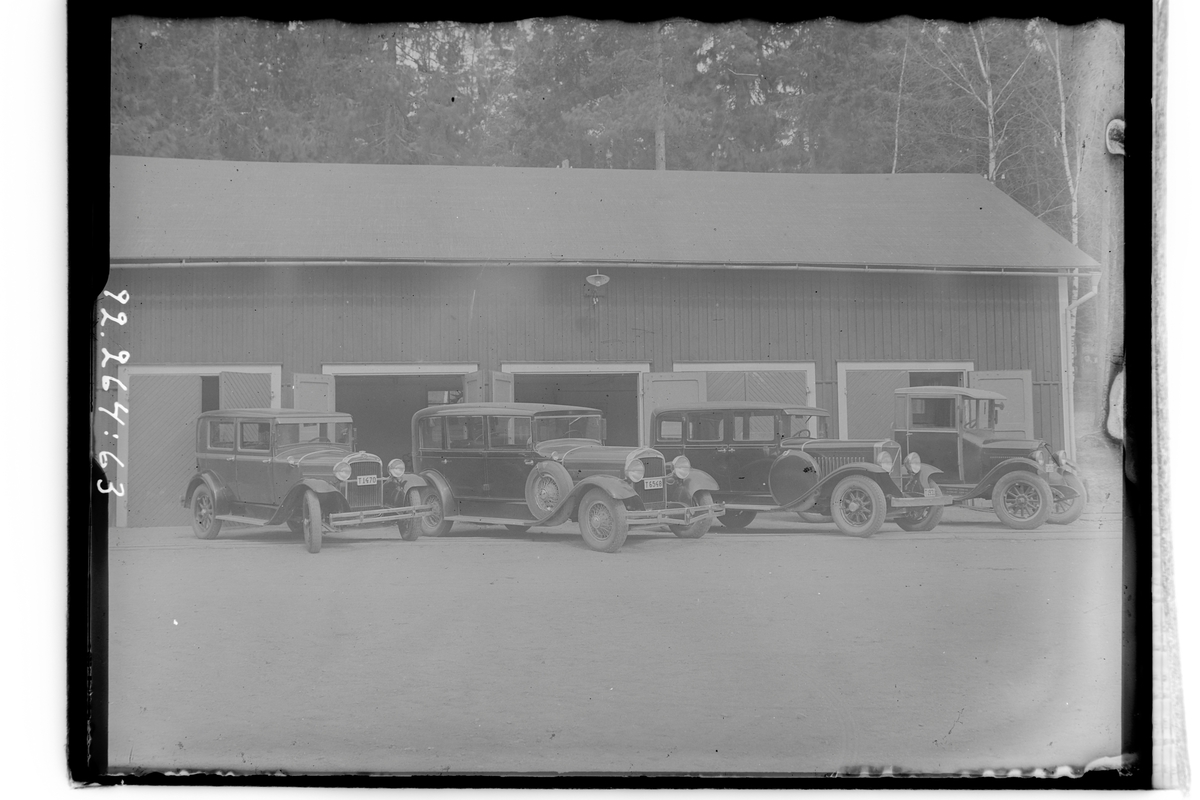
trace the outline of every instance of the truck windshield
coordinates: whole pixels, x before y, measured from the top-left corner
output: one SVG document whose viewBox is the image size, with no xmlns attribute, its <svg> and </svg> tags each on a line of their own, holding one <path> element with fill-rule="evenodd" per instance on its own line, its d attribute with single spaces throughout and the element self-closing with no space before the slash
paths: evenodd
<svg viewBox="0 0 1200 800">
<path fill-rule="evenodd" d="M 569 415 L 571 416 L 539 417 L 534 419 L 535 441 L 540 442 L 555 439 L 569 438 L 588 439 L 601 442 L 601 417 L 597 415 Z"/>
<path fill-rule="evenodd" d="M 351 423 L 326 421 L 320 422 L 278 423 L 276 427 L 277 447 L 281 448 L 296 445 L 312 443 L 331 443 L 349 446 L 351 438 Z"/>
</svg>

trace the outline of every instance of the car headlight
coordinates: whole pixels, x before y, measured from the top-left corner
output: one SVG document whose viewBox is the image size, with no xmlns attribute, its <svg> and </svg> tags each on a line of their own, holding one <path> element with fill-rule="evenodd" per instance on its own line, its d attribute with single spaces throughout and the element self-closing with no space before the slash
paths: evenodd
<svg viewBox="0 0 1200 800">
<path fill-rule="evenodd" d="M 1034 458 L 1038 465 L 1043 468 L 1046 466 L 1046 455 L 1044 449 L 1039 449 L 1034 452 Z"/>
<path fill-rule="evenodd" d="M 398 479 L 398 478 L 402 477 L 405 471 L 405 466 L 403 460 L 399 458 L 391 460 L 388 464 L 388 471 L 391 476 Z"/>
<path fill-rule="evenodd" d="M 905 458 L 903 463 L 912 474 L 919 474 L 921 467 L 921 461 L 918 453 L 914 451 L 907 456 Z"/>
<path fill-rule="evenodd" d="M 1053 456 L 1056 463 L 1060 466 L 1064 465 L 1065 461 L 1068 459 L 1067 451 L 1061 450 L 1054 453 Z"/>
<path fill-rule="evenodd" d="M 645 471 L 644 465 L 640 459 L 633 459 L 625 466 L 625 475 L 628 480 L 634 483 L 641 481 L 644 477 Z"/>
<path fill-rule="evenodd" d="M 690 473 L 691 469 L 690 462 L 685 456 L 681 455 L 672 460 L 671 464 L 673 473 L 678 479 L 686 479 Z"/>
<path fill-rule="evenodd" d="M 892 471 L 893 463 L 893 459 L 890 453 L 885 450 L 880 452 L 876 458 L 876 463 L 883 469 L 888 472 Z"/>
<path fill-rule="evenodd" d="M 341 481 L 348 481 L 352 473 L 351 467 L 346 461 L 341 461 L 334 467 L 333 472 L 336 478 Z"/>
</svg>

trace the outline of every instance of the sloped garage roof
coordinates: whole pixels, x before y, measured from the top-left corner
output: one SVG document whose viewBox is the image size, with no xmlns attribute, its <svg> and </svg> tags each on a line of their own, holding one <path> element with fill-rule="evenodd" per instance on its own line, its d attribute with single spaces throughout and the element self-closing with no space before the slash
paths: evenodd
<svg viewBox="0 0 1200 800">
<path fill-rule="evenodd" d="M 1097 270 L 1098 264 L 980 176 L 959 174 L 839 175 L 480 167 L 402 166 L 178 160 L 112 156 L 110 166 L 110 255 L 113 265 L 278 261 L 385 261 L 451 263 L 496 262 L 830 267 L 975 268 L 1021 271 Z"/>
</svg>

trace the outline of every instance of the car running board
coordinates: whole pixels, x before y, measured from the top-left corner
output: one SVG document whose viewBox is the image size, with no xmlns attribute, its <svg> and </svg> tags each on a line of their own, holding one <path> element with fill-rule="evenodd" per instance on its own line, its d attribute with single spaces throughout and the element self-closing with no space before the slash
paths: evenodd
<svg viewBox="0 0 1200 800">
<path fill-rule="evenodd" d="M 269 520 L 235 515 L 216 515 L 215 519 L 225 522 L 230 522 L 258 526 L 265 526 L 269 524 Z"/>
<path fill-rule="evenodd" d="M 459 515 L 453 515 L 444 517 L 446 521 L 486 524 L 509 525 L 525 527 L 532 527 L 536 522 L 532 520 L 519 520 L 499 518 Z"/>
</svg>

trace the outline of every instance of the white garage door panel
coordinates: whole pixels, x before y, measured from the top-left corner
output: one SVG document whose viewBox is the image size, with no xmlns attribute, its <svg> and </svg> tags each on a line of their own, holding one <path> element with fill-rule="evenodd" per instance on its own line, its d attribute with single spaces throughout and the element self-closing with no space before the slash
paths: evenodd
<svg viewBox="0 0 1200 800">
<path fill-rule="evenodd" d="M 1006 397 L 1004 407 L 1000 413 L 996 430 L 1020 434 L 1021 438 L 1034 439 L 1032 391 L 1032 372 L 1028 370 L 1004 370 L 1000 371 L 977 371 L 968 373 L 970 387 L 998 392 Z"/>
<path fill-rule="evenodd" d="M 199 375 L 138 375 L 132 377 L 129 392 L 129 445 L 127 501 L 127 526 L 133 527 L 179 526 L 189 524 L 187 513 L 178 502 L 187 480 L 195 471 L 195 421 L 200 412 L 201 396 L 201 379 Z"/>
<path fill-rule="evenodd" d="M 224 409 L 270 408 L 272 404 L 272 396 L 271 375 L 266 373 L 223 372 L 219 374 L 219 408 Z"/>
<path fill-rule="evenodd" d="M 909 386 L 908 370 L 847 370 L 846 377 L 847 432 L 850 439 L 877 439 L 893 437 L 894 405 L 894 389 Z"/>
<path fill-rule="evenodd" d="M 669 373 L 642 373 L 643 420 L 642 442 L 650 442 L 649 431 L 650 420 L 655 408 L 683 403 L 704 402 L 707 398 L 707 375 L 702 372 L 673 372 Z"/>
</svg>

